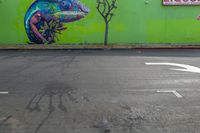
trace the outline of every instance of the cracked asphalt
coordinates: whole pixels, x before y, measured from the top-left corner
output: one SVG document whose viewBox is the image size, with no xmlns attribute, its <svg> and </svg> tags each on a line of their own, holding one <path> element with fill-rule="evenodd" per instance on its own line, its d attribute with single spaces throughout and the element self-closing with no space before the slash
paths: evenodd
<svg viewBox="0 0 200 133">
<path fill-rule="evenodd" d="M 200 67 L 200 50 L 196 49 L 137 49 L 133 50 L 17 50 L 19 51 L 12 50 L 0 50 L 0 92 L 8 92 L 8 94 L 0 94 L 0 133 L 199 133 L 200 129 L 200 74 L 180 71 L 170 70 L 171 66 L 148 66 L 144 64 L 147 62 L 166 62 L 184 64 Z M 157 90 L 175 90 L 184 98 L 178 98 L 172 93 L 158 93 Z"/>
</svg>

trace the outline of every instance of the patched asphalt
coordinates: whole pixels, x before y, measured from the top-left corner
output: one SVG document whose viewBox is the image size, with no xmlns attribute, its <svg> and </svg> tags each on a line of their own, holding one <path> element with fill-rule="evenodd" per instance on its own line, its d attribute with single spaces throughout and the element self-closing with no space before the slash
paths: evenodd
<svg viewBox="0 0 200 133">
<path fill-rule="evenodd" d="M 0 133 L 199 133 L 200 129 L 200 73 L 196 73 L 172 70 L 170 68 L 181 68 L 174 66 L 151 66 L 144 64 L 148 62 L 163 62 L 183 64 L 200 67 L 200 50 L 196 49 L 135 49 L 129 50 L 0 50 L 0 92 L 8 92 L 8 94 L 0 94 Z M 183 97 L 179 98 L 172 93 L 161 93 L 157 91 L 174 90 Z"/>
</svg>

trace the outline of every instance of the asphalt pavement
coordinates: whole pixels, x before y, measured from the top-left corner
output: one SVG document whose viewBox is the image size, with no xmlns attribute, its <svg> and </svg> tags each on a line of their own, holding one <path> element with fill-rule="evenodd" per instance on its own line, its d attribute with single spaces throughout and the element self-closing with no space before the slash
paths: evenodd
<svg viewBox="0 0 200 133">
<path fill-rule="evenodd" d="M 200 50 L 196 49 L 132 49 L 128 50 L 0 50 L 0 133 L 200 133 Z"/>
</svg>

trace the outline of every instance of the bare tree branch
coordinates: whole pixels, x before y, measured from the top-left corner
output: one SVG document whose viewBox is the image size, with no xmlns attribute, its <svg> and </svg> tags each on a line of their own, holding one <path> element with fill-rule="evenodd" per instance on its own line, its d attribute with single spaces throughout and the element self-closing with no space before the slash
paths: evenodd
<svg viewBox="0 0 200 133">
<path fill-rule="evenodd" d="M 106 3 L 104 2 L 99 1 L 97 7 L 96 7 L 98 11 L 101 15 L 104 19 L 105 18 L 105 14 L 104 14 L 106 10 Z M 101 6 L 100 8 L 101 4 L 103 4 L 103 10 L 102 11 L 100 10 Z"/>
<path fill-rule="evenodd" d="M 116 8 L 117 8 L 116 4 L 116 0 L 113 0 L 112 3 L 111 10 L 110 8 L 111 11 Z"/>
<path fill-rule="evenodd" d="M 110 15 L 109 13 L 109 18 L 106 20 L 109 22 L 113 19 L 111 18 L 115 15 L 112 13 Z"/>
<path fill-rule="evenodd" d="M 111 6 L 108 0 L 105 0 L 107 4 L 109 10 L 111 7 Z"/>
<path fill-rule="evenodd" d="M 103 5 L 104 3 L 104 8 L 102 12 L 104 14 L 106 10 L 106 3 L 104 1 Z"/>
</svg>

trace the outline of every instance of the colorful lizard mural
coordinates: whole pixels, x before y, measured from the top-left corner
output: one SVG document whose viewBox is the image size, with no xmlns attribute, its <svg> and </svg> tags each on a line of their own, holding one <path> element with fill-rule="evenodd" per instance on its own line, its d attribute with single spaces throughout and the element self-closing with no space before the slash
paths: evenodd
<svg viewBox="0 0 200 133">
<path fill-rule="evenodd" d="M 63 24 L 64 23 L 72 22 L 75 21 L 79 20 L 83 18 L 89 13 L 89 9 L 80 2 L 77 0 L 35 0 L 31 5 L 27 11 L 25 17 L 24 21 L 25 29 L 29 39 L 32 43 L 40 44 L 47 43 L 51 43 L 55 42 L 56 35 L 57 33 L 61 33 L 61 31 L 66 29 Z"/>
</svg>

